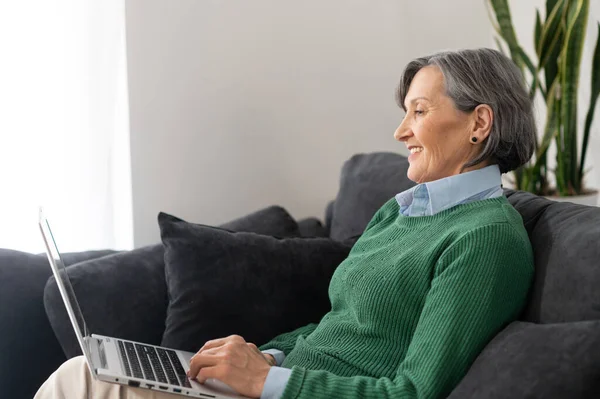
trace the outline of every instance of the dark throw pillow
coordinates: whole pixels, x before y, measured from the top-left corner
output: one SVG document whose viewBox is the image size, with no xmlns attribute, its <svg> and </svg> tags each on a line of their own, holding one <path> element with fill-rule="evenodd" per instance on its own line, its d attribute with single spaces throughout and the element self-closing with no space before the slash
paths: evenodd
<svg viewBox="0 0 600 399">
<path fill-rule="evenodd" d="M 158 217 L 163 245 L 165 250 L 165 273 L 169 298 L 165 331 L 161 345 L 195 352 L 208 340 L 238 334 L 259 346 L 277 335 L 320 320 L 330 309 L 328 286 L 334 271 L 350 252 L 351 242 L 337 242 L 328 238 L 284 238 L 253 233 L 237 232 L 222 228 L 190 223 L 161 212 Z"/>
<path fill-rule="evenodd" d="M 235 231 L 251 232 L 259 234 L 270 235 L 281 237 L 299 237 L 301 234 L 298 224 L 288 212 L 280 206 L 274 205 L 258 210 L 244 216 L 218 226 L 222 228 Z"/>
<path fill-rule="evenodd" d="M 551 324 L 537 324 L 525 322 L 513 322 L 492 339 L 476 359 L 467 374 L 447 399 L 510 399 L 514 398 L 575 399 L 600 398 L 600 320 L 578 322 Z"/>
</svg>

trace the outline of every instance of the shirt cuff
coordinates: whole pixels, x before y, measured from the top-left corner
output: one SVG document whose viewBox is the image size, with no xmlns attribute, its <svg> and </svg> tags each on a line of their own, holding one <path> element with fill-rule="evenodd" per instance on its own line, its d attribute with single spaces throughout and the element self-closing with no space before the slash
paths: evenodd
<svg viewBox="0 0 600 399">
<path fill-rule="evenodd" d="M 262 351 L 263 353 L 270 354 L 274 357 L 276 362 L 276 366 L 281 366 L 286 356 L 285 356 L 284 352 L 276 349 L 269 349 Z"/>
<path fill-rule="evenodd" d="M 285 389 L 292 372 L 291 369 L 273 366 L 270 369 L 264 384 L 260 399 L 277 399 L 281 398 Z"/>
</svg>

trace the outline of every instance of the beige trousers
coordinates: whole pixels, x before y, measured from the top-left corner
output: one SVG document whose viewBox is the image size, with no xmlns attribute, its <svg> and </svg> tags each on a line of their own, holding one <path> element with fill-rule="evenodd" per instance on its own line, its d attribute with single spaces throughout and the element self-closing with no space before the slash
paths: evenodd
<svg viewBox="0 0 600 399">
<path fill-rule="evenodd" d="M 71 359 L 62 364 L 48 379 L 40 388 L 33 399 L 69 399 L 73 398 L 82 399 L 170 399 L 179 398 L 182 396 L 145 389 L 136 388 L 95 380 L 90 373 L 84 357 L 80 356 Z"/>
</svg>

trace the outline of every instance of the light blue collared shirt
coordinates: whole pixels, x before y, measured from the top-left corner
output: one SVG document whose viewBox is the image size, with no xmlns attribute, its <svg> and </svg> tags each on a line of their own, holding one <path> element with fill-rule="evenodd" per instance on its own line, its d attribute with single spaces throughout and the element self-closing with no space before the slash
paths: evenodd
<svg viewBox="0 0 600 399">
<path fill-rule="evenodd" d="M 468 172 L 417 185 L 396 195 L 395 197 L 400 207 L 399 211 L 402 215 L 410 217 L 434 215 L 439 212 L 460 204 L 496 197 L 503 195 L 501 175 L 498 165 L 491 165 L 483 168 Z M 272 366 L 267 376 L 260 399 L 277 399 L 281 398 L 291 374 L 291 369 L 280 367 L 286 357 L 282 351 L 275 349 L 270 349 L 262 352 L 274 355 L 277 366 Z"/>
<path fill-rule="evenodd" d="M 419 184 L 394 196 L 400 207 L 399 212 L 405 216 L 430 216 L 459 204 L 497 197 L 503 195 L 500 168 L 495 164 L 480 169 L 451 176 L 433 181 Z"/>
</svg>

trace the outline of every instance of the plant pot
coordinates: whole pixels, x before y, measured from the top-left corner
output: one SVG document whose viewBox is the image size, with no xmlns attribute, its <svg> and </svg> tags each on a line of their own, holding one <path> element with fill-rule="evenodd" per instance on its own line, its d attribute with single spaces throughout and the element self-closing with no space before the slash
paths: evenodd
<svg viewBox="0 0 600 399">
<path fill-rule="evenodd" d="M 594 190 L 587 194 L 575 196 L 545 196 L 545 198 L 555 201 L 562 202 L 570 202 L 576 204 L 592 206 L 599 206 L 598 199 L 598 194 L 599 194 L 597 190 Z"/>
</svg>

